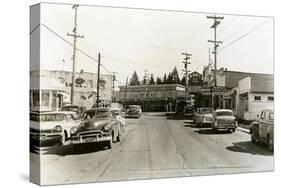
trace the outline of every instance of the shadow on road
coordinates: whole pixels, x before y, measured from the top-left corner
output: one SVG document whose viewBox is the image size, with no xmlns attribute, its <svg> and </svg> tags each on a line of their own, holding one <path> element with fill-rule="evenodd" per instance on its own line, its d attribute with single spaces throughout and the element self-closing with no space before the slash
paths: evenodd
<svg viewBox="0 0 281 188">
<path fill-rule="evenodd" d="M 96 143 L 92 144 L 78 144 L 74 145 L 72 144 L 61 146 L 55 146 L 51 147 L 41 148 L 40 151 L 32 150 L 31 152 L 35 153 L 39 153 L 44 155 L 53 154 L 61 156 L 70 155 L 77 155 L 90 153 L 100 151 L 106 149 L 104 143 Z"/>
<path fill-rule="evenodd" d="M 213 133 L 212 129 L 208 128 L 209 129 L 204 129 L 196 130 L 193 132 L 200 134 L 204 134 L 208 135 L 213 134 L 228 134 L 232 133 L 227 130 L 222 130 L 214 132 Z"/>
<path fill-rule="evenodd" d="M 247 141 L 243 142 L 239 142 L 233 143 L 232 142 L 233 146 L 230 146 L 226 147 L 226 149 L 234 152 L 249 153 L 255 155 L 272 156 L 273 156 L 273 152 L 269 151 L 266 146 L 265 144 L 255 143 L 250 142 L 252 141 Z"/>
</svg>

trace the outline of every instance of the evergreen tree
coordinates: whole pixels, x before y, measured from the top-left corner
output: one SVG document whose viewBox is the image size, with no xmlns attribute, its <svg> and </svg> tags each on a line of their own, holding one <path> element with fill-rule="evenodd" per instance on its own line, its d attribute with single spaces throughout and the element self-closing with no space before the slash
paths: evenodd
<svg viewBox="0 0 281 188">
<path fill-rule="evenodd" d="M 169 84 L 173 84 L 173 78 L 172 73 L 169 73 L 167 80 L 167 82 L 165 83 Z"/>
<path fill-rule="evenodd" d="M 150 85 L 154 85 L 155 83 L 154 77 L 152 73 L 150 76 L 150 80 L 149 83 Z"/>
<path fill-rule="evenodd" d="M 156 80 L 156 84 L 159 85 L 163 82 L 162 81 L 160 77 L 157 77 Z"/>
<path fill-rule="evenodd" d="M 138 76 L 135 70 L 133 74 L 132 73 L 132 78 L 130 80 L 129 85 L 132 86 L 136 85 L 140 85 L 139 77 Z"/>
<path fill-rule="evenodd" d="M 180 82 L 180 84 L 184 85 L 185 87 L 186 83 L 186 78 L 187 77 L 183 76 Z"/>
<path fill-rule="evenodd" d="M 163 79 L 162 84 L 167 84 L 167 77 L 165 72 Z"/>
</svg>

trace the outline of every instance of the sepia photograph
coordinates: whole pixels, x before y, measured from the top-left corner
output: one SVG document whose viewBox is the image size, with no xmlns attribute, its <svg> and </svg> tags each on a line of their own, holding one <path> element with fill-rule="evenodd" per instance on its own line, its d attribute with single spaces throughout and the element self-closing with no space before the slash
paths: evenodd
<svg viewBox="0 0 281 188">
<path fill-rule="evenodd" d="M 30 28 L 29 32 L 30 48 L 29 133 L 30 147 L 30 182 L 42 185 L 48 185 L 167 178 L 231 174 L 274 171 L 274 17 L 268 16 L 224 14 L 200 12 L 90 5 L 49 3 L 41 3 L 30 6 Z"/>
</svg>

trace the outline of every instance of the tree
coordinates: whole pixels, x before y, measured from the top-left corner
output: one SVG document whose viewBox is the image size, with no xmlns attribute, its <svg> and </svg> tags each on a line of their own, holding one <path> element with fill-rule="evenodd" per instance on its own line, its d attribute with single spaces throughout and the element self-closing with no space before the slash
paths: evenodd
<svg viewBox="0 0 281 188">
<path fill-rule="evenodd" d="M 139 77 L 138 76 L 135 70 L 133 74 L 132 73 L 132 78 L 130 80 L 129 85 L 133 86 L 136 85 L 140 85 Z"/>
<path fill-rule="evenodd" d="M 156 84 L 159 85 L 163 82 L 162 81 L 160 77 L 157 77 L 156 80 Z"/>
<path fill-rule="evenodd" d="M 150 85 L 154 85 L 155 83 L 154 77 L 152 73 L 150 76 L 150 80 L 149 83 Z"/>
<path fill-rule="evenodd" d="M 169 84 L 173 84 L 173 78 L 172 73 L 169 73 L 166 83 Z"/>
<path fill-rule="evenodd" d="M 167 79 L 166 72 L 163 77 L 162 85 L 163 84 L 167 84 Z"/>
<path fill-rule="evenodd" d="M 180 84 L 184 85 L 185 87 L 186 83 L 186 78 L 187 77 L 183 76 L 180 82 Z"/>
</svg>

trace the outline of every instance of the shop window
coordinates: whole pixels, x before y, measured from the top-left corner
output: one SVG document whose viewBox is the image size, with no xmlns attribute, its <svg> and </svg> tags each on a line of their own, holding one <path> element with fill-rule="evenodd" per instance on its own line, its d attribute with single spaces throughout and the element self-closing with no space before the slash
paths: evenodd
<svg viewBox="0 0 281 188">
<path fill-rule="evenodd" d="M 42 91 L 41 98 L 42 96 L 41 105 L 42 106 L 49 106 L 49 99 L 50 95 L 49 91 Z"/>
<path fill-rule="evenodd" d="M 268 101 L 274 101 L 274 97 L 272 96 L 268 96 Z"/>
<path fill-rule="evenodd" d="M 261 96 L 254 96 L 254 100 L 257 101 L 261 101 Z"/>
</svg>

